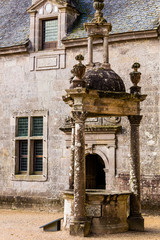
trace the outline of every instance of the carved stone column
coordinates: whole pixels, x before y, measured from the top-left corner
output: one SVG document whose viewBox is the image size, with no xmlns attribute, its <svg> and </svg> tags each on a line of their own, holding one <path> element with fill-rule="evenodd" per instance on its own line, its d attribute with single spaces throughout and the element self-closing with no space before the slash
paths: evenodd
<svg viewBox="0 0 160 240">
<path fill-rule="evenodd" d="M 104 37 L 103 46 L 103 62 L 104 64 L 108 64 L 109 62 L 109 58 L 108 43 L 108 37 L 106 36 Z"/>
<path fill-rule="evenodd" d="M 90 230 L 90 221 L 87 221 L 85 210 L 85 158 L 85 120 L 87 116 L 86 112 L 77 111 L 73 111 L 72 114 L 75 121 L 75 147 L 74 168 L 74 213 L 73 220 L 71 220 L 70 227 L 70 233 L 71 235 L 86 236 L 89 234 Z"/>
<path fill-rule="evenodd" d="M 88 38 L 88 65 L 91 66 L 93 65 L 93 38 L 94 37 L 90 36 Z"/>
<path fill-rule="evenodd" d="M 131 144 L 131 161 L 130 180 L 130 186 L 132 193 L 131 197 L 130 198 L 130 215 L 128 219 L 129 227 L 130 230 L 140 231 L 144 231 L 144 220 L 141 215 L 141 211 L 140 186 L 140 160 L 139 141 L 139 127 L 142 117 L 143 116 L 137 115 L 133 116 L 129 116 L 128 118 L 130 122 L 131 130 L 131 140 L 130 138 Z"/>
<path fill-rule="evenodd" d="M 70 162 L 69 177 L 69 188 L 70 190 L 74 189 L 74 160 L 75 144 L 75 123 L 73 119 L 71 119 L 71 125 L 72 129 L 71 136 L 71 145 L 70 158 Z"/>
</svg>

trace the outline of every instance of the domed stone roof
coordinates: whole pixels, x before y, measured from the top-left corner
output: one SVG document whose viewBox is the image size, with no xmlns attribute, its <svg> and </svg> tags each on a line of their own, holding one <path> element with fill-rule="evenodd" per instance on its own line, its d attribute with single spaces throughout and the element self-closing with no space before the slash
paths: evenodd
<svg viewBox="0 0 160 240">
<path fill-rule="evenodd" d="M 86 83 L 86 88 L 96 90 L 108 91 L 115 92 L 125 92 L 125 86 L 122 79 L 111 69 L 104 68 L 99 66 L 98 68 L 97 66 L 88 70 L 85 74 L 83 78 L 83 79 Z"/>
</svg>

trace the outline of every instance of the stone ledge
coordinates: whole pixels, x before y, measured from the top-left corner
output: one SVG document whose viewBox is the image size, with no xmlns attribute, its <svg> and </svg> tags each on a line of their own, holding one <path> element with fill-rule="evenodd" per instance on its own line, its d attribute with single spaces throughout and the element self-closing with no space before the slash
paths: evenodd
<svg viewBox="0 0 160 240">
<path fill-rule="evenodd" d="M 155 30 L 142 31 L 132 32 L 122 33 L 114 34 L 110 34 L 109 41 L 109 43 L 114 43 L 118 42 L 129 41 L 145 39 L 158 39 L 158 33 L 157 29 L 153 29 Z M 87 38 L 80 38 L 78 39 L 66 39 L 62 40 L 62 41 L 66 48 L 80 46 L 86 46 L 87 44 Z M 102 44 L 102 40 L 97 40 L 93 42 L 95 43 L 93 44 Z"/>
<path fill-rule="evenodd" d="M 28 53 L 28 46 L 29 42 L 26 43 L 22 45 L 12 46 L 8 47 L 4 47 L 0 48 L 0 55 L 7 55 L 21 53 Z"/>
<path fill-rule="evenodd" d="M 21 181 L 36 182 L 42 182 L 47 181 L 47 176 L 45 175 L 28 175 L 16 174 L 18 175 L 13 175 L 12 177 L 12 181 Z"/>
<path fill-rule="evenodd" d="M 122 128 L 122 126 L 115 126 L 117 125 L 113 126 L 115 125 L 111 126 L 107 126 L 91 125 L 87 125 L 85 128 L 85 132 L 101 132 L 114 133 L 121 132 Z M 69 126 L 63 126 L 65 127 L 61 127 L 60 130 L 66 133 L 69 132 L 67 133 L 71 132 L 72 128 Z"/>
</svg>

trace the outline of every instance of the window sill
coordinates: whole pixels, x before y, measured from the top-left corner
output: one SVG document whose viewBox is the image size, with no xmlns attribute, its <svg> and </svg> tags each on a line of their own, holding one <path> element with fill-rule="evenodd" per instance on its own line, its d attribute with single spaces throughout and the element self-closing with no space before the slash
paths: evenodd
<svg viewBox="0 0 160 240">
<path fill-rule="evenodd" d="M 47 176 L 43 175 L 28 175 L 18 174 L 16 175 L 12 175 L 12 180 L 15 181 L 26 181 L 33 182 L 31 181 L 38 182 L 42 182 L 47 181 Z"/>
</svg>

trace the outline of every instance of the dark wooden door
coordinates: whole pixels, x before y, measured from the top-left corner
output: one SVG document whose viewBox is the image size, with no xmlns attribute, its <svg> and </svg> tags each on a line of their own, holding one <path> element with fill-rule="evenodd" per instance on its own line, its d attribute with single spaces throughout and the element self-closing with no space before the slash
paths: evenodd
<svg viewBox="0 0 160 240">
<path fill-rule="evenodd" d="M 86 189 L 105 189 L 105 174 L 103 168 L 105 168 L 104 162 L 103 161 L 99 155 L 95 154 L 90 154 L 86 156 Z"/>
</svg>

